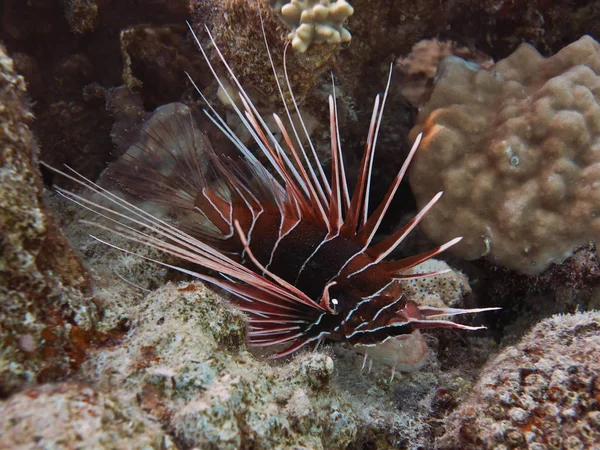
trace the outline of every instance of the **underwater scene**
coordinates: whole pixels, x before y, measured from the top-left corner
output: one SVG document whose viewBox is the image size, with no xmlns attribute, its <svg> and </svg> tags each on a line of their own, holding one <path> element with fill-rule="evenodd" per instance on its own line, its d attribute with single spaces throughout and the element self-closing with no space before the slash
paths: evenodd
<svg viewBox="0 0 600 450">
<path fill-rule="evenodd" d="M 406 450 L 600 450 L 600 137 L 600 0 L 1 0 L 0 5 L 0 449 Z"/>
</svg>

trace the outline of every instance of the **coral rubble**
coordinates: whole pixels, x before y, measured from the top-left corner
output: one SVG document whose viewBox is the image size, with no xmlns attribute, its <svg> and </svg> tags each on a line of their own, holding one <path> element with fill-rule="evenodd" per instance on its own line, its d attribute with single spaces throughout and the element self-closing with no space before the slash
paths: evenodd
<svg viewBox="0 0 600 450">
<path fill-rule="evenodd" d="M 600 168 L 596 142 L 600 134 L 600 45 L 590 37 L 584 37 L 549 58 L 543 58 L 532 46 L 524 44 L 508 58 L 497 63 L 489 71 L 456 57 L 446 58 L 440 67 L 431 97 L 421 112 L 411 136 L 424 132 L 423 143 L 410 170 L 410 182 L 418 204 L 422 207 L 437 191 L 444 190 L 444 196 L 423 222 L 424 231 L 436 242 L 441 243 L 458 234 L 464 236 L 463 241 L 452 249 L 461 258 L 474 259 L 484 256 L 492 262 L 528 274 L 539 274 L 552 263 L 561 262 L 578 247 L 600 238 L 600 190 L 597 182 Z"/>
</svg>

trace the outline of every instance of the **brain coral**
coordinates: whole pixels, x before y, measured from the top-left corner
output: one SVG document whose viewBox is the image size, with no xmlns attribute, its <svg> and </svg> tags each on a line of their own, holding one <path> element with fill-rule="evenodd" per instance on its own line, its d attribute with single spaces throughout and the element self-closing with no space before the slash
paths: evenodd
<svg viewBox="0 0 600 450">
<path fill-rule="evenodd" d="M 569 315 L 557 315 L 540 323 L 517 345 L 506 349 L 497 357 L 488 363 L 470 398 L 459 407 L 446 421 L 447 434 L 437 442 L 437 449 L 485 450 L 490 449 L 568 450 L 600 448 L 600 343 L 600 312 L 594 311 Z"/>
<path fill-rule="evenodd" d="M 544 58 L 531 46 L 523 44 L 510 56 L 487 70 L 456 57 L 448 57 L 441 63 L 431 98 L 420 113 L 418 122 L 411 132 L 411 137 L 424 132 L 423 142 L 411 168 L 410 183 L 419 205 L 423 206 L 440 190 L 446 191 L 440 202 L 424 219 L 423 228 L 430 238 L 439 243 L 445 242 L 458 234 L 464 236 L 463 241 L 451 249 L 459 256 L 468 259 L 485 257 L 493 262 L 530 275 L 538 274 L 554 262 L 562 262 L 578 246 L 600 237 L 600 45 L 586 35 L 549 58 Z"/>
<path fill-rule="evenodd" d="M 288 36 L 292 41 L 292 47 L 303 54 L 312 43 L 324 42 L 331 44 L 338 44 L 351 41 L 350 31 L 342 27 L 347 18 L 352 15 L 354 11 L 351 5 L 345 0 L 263 0 L 270 5 L 288 27 L 292 30 Z"/>
</svg>

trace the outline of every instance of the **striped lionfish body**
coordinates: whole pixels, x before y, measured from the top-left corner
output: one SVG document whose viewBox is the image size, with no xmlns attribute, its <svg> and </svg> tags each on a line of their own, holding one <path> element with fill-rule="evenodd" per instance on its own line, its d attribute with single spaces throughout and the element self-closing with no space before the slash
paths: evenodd
<svg viewBox="0 0 600 450">
<path fill-rule="evenodd" d="M 390 81 L 382 98 L 377 95 L 357 181 L 352 193 L 348 186 L 340 143 L 335 93 L 329 97 L 331 140 L 331 178 L 326 177 L 300 116 L 300 127 L 293 127 L 292 113 L 300 114 L 288 80 L 287 85 L 294 107 L 285 106 L 288 128 L 277 115 L 273 115 L 281 143 L 267 125 L 218 50 L 221 61 L 240 92 L 237 104 L 222 83 L 197 38 L 199 47 L 237 114 L 257 144 L 263 164 L 241 141 L 203 96 L 208 106 L 207 114 L 240 151 L 238 157 L 223 156 L 214 150 L 205 136 L 199 131 L 189 108 L 180 104 L 171 104 L 161 108 L 143 128 L 145 140 L 115 166 L 113 175 L 128 190 L 154 202 L 168 205 L 180 220 L 176 227 L 75 174 L 62 174 L 86 186 L 110 201 L 111 207 L 106 207 L 73 193 L 58 189 L 60 193 L 98 213 L 114 224 L 107 229 L 130 240 L 156 248 L 185 262 L 185 267 L 154 261 L 208 282 L 230 293 L 230 301 L 249 316 L 248 339 L 252 346 L 274 348 L 273 358 L 288 355 L 307 345 L 316 345 L 323 339 L 343 341 L 365 354 L 406 370 L 418 368 L 425 359 L 427 348 L 419 333 L 419 329 L 441 327 L 478 329 L 444 320 L 445 316 L 481 311 L 420 306 L 403 294 L 399 281 L 412 278 L 434 276 L 438 273 L 404 274 L 407 270 L 431 258 L 458 242 L 460 238 L 421 254 L 394 261 L 386 259 L 442 196 L 437 195 L 407 224 L 390 236 L 375 244 L 373 240 L 419 144 L 418 138 L 381 204 L 369 215 L 369 195 L 374 151 Z M 275 77 L 282 99 L 283 88 Z"/>
</svg>

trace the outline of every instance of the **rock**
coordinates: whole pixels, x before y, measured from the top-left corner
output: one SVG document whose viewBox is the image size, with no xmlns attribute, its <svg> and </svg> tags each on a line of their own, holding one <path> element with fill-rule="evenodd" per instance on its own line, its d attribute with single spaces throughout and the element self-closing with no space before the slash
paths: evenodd
<svg viewBox="0 0 600 450">
<path fill-rule="evenodd" d="M 0 203 L 0 397 L 5 396 L 24 385 L 58 379 L 67 376 L 80 365 L 91 342 L 95 339 L 94 327 L 98 317 L 98 309 L 91 296 L 91 288 L 86 271 L 42 203 L 41 197 L 43 189 L 38 168 L 38 150 L 29 127 L 33 115 L 26 103 L 26 91 L 24 79 L 14 72 L 12 60 L 7 56 L 4 48 L 0 47 Z"/>
<path fill-rule="evenodd" d="M 568 315 L 557 315 L 540 323 L 515 346 L 508 347 L 486 365 L 470 397 L 445 420 L 446 435 L 437 442 L 440 449 L 488 449 L 597 448 L 600 444 L 600 429 L 597 424 L 600 413 L 600 385 L 597 375 L 600 369 L 600 313 L 593 311 Z"/>
<path fill-rule="evenodd" d="M 149 420 L 139 408 L 79 383 L 70 383 L 50 384 L 25 390 L 0 403 L 0 429 L 2 429 L 2 448 L 7 450 L 12 449 L 37 448 L 95 448 L 161 450 L 169 450 L 177 448 L 158 423 Z"/>
<path fill-rule="evenodd" d="M 328 355 L 304 353 L 288 364 L 275 366 L 252 355 L 245 347 L 245 320 L 243 314 L 227 306 L 201 284 L 187 283 L 178 286 L 169 284 L 153 293 L 132 312 L 133 327 L 123 345 L 107 350 L 98 351 L 85 364 L 84 371 L 100 389 L 113 389 L 122 399 L 133 401 L 138 396 L 143 407 L 159 418 L 185 446 L 212 449 L 265 448 L 289 448 L 301 445 L 316 449 L 343 448 L 353 441 L 358 431 L 355 414 L 341 394 L 331 388 L 333 362 Z M 289 405 L 305 404 L 306 413 Z"/>
</svg>

